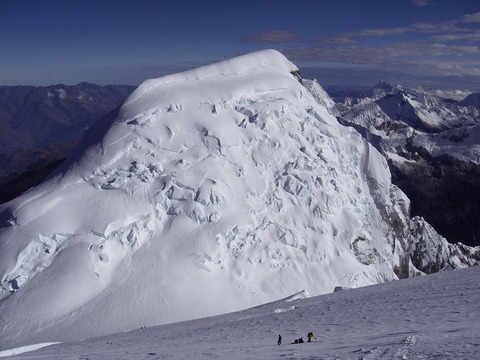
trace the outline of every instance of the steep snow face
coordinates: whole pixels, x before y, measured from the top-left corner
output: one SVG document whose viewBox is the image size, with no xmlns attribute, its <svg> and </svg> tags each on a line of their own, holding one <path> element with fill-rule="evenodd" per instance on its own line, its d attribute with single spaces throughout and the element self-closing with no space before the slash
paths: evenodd
<svg viewBox="0 0 480 360">
<path fill-rule="evenodd" d="M 36 342 L 78 339 L 148 325 L 172 322 L 231 311 L 273 300 L 304 289 L 311 294 L 329 292 L 337 285 L 353 287 L 387 281 L 419 271 L 410 260 L 409 252 L 413 241 L 408 214 L 409 199 L 391 184 L 386 160 L 353 129 L 341 126 L 295 77 L 297 68 L 278 52 L 269 50 L 251 54 L 191 71 L 147 81 L 136 90 L 114 116 L 93 129 L 77 155 L 61 174 L 0 208 L 0 278 L 1 282 L 0 327 L 1 348 Z M 439 244 L 444 240 L 432 231 L 421 236 L 423 241 Z M 433 251 L 432 259 L 443 257 Z"/>
<path fill-rule="evenodd" d="M 320 104 L 327 108 L 330 114 L 334 116 L 338 116 L 339 112 L 337 109 L 336 104 L 327 93 L 320 85 L 316 80 L 311 80 L 303 79 L 302 83 L 309 91 L 315 100 Z"/>
</svg>

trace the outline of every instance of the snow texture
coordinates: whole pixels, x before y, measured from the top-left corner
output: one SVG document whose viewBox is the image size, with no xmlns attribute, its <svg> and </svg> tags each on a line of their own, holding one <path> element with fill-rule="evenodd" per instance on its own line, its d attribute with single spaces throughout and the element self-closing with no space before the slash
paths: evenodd
<svg viewBox="0 0 480 360">
<path fill-rule="evenodd" d="M 340 125 L 327 109 L 332 99 L 317 100 L 326 95 L 318 85 L 315 97 L 297 79 L 298 68 L 277 51 L 265 50 L 194 70 L 144 82 L 115 113 L 90 130 L 81 147 L 64 168 L 46 182 L 0 208 L 0 349 L 56 341 L 72 341 L 145 326 L 164 324 L 234 311 L 275 300 L 305 289 L 311 296 L 331 292 L 335 286 L 359 287 L 423 273 L 421 266 L 433 262 L 447 268 L 472 265 L 457 254 L 422 219 L 409 219 L 409 200 L 391 181 L 385 158 L 355 130 Z M 411 258 L 420 245 L 430 249 L 429 257 L 416 267 Z"/>
<path fill-rule="evenodd" d="M 285 299 L 242 311 L 214 317 L 130 331 L 77 342 L 54 345 L 29 353 L 18 355 L 13 359 L 63 359 L 117 360 L 126 359 L 289 359 L 441 359 L 478 359 L 480 342 L 478 336 L 480 329 L 478 301 L 480 294 L 479 278 L 480 270 L 479 266 L 466 269 L 452 271 L 361 288 L 341 291 L 311 298 L 294 297 Z M 293 340 L 302 337 L 305 341 L 308 332 L 313 332 L 316 338 L 310 343 L 292 344 Z M 283 341 L 281 345 L 276 345 L 279 333 Z"/>
</svg>

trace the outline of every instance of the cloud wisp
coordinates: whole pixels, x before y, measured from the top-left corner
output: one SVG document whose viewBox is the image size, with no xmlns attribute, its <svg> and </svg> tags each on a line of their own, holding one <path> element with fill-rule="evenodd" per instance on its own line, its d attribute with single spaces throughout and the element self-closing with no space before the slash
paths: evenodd
<svg viewBox="0 0 480 360">
<path fill-rule="evenodd" d="M 420 7 L 425 7 L 425 6 L 429 5 L 430 1 L 428 0 L 412 0 L 412 2 L 415 6 Z"/>
<path fill-rule="evenodd" d="M 414 23 L 408 26 L 402 27 L 361 29 L 357 31 L 338 34 L 333 36 L 318 36 L 313 39 L 318 44 L 349 44 L 358 43 L 365 39 L 392 36 L 422 35 L 433 39 L 439 41 L 449 41 L 450 37 L 455 36 L 455 39 L 469 39 L 475 42 L 478 37 L 479 29 L 468 27 L 463 27 L 459 25 L 462 23 L 475 23 L 474 19 L 478 16 L 480 19 L 480 13 L 467 15 L 461 18 L 469 20 L 454 20 L 441 23 Z"/>
<path fill-rule="evenodd" d="M 475 12 L 477 13 L 469 14 L 465 15 L 461 17 L 461 21 L 465 23 L 480 23 L 480 12 Z"/>
<path fill-rule="evenodd" d="M 314 36 L 310 42 L 303 41 L 290 47 L 285 46 L 282 52 L 290 59 L 311 69 L 316 68 L 342 71 L 355 69 L 359 73 L 363 71 L 370 76 L 374 73 L 391 75 L 401 81 L 407 77 L 411 80 L 427 78 L 432 87 L 435 79 L 457 78 L 459 84 L 463 83 L 471 88 L 480 85 L 480 30 L 477 25 L 480 21 L 480 11 L 440 23 L 417 22 L 405 26 L 386 28 L 370 28 L 328 36 L 324 35 Z M 259 44 L 277 44 L 302 40 L 299 35 L 290 31 L 282 30 L 246 36 L 241 40 Z M 428 1 L 416 0 L 415 6 L 428 6 Z M 449 82 L 442 81 L 444 85 Z"/>
<path fill-rule="evenodd" d="M 301 40 L 301 36 L 294 32 L 287 30 L 272 30 L 266 32 L 254 34 L 248 34 L 241 38 L 241 42 L 266 44 L 267 43 L 276 43 L 295 42 Z"/>
</svg>

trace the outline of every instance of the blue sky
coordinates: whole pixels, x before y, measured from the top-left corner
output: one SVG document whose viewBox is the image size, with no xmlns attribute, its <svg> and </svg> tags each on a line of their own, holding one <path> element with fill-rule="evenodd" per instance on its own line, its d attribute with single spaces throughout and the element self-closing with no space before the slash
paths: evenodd
<svg viewBox="0 0 480 360">
<path fill-rule="evenodd" d="M 74 84 L 85 81 L 101 84 L 139 84 L 144 80 L 187 69 L 264 48 L 273 48 L 282 52 L 300 68 L 304 77 L 314 77 L 323 85 L 372 85 L 381 79 L 406 86 L 421 86 L 428 88 L 480 90 L 480 0 L 362 0 L 232 1 L 88 0 L 78 1 L 40 0 L 0 1 L 0 85 L 26 85 Z"/>
</svg>

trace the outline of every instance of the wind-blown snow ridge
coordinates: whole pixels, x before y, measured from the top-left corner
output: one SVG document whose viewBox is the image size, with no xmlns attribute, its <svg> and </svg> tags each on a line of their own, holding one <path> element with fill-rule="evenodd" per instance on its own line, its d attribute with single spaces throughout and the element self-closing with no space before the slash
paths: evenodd
<svg viewBox="0 0 480 360">
<path fill-rule="evenodd" d="M 385 159 L 353 129 L 341 126 L 297 79 L 297 68 L 278 52 L 266 50 L 190 71 L 144 82 L 127 100 L 123 106 L 92 131 L 64 172 L 13 201 L 0 207 L 0 251 L 1 311 L 0 348 L 10 348 L 28 343 L 78 339 L 143 326 L 177 321 L 232 311 L 280 298 L 304 289 L 311 294 L 330 292 L 336 285 L 353 287 L 391 280 L 422 272 L 433 263 L 441 267 L 462 267 L 471 263 L 452 248 L 420 219 L 413 221 L 408 216 L 408 199 L 392 184 Z M 417 250 L 417 244 L 431 247 L 430 257 L 414 264 L 410 259 Z M 325 96 L 318 87 L 317 96 Z"/>
<path fill-rule="evenodd" d="M 298 68 L 277 51 L 271 50 L 264 50 L 258 52 L 241 56 L 210 65 L 176 74 L 166 76 L 156 79 L 147 80 L 135 91 L 130 96 L 125 103 L 125 105 L 141 102 L 140 108 L 149 108 L 143 104 L 151 99 L 149 94 L 153 94 L 153 96 L 157 101 L 163 94 L 168 96 L 166 100 L 173 102 L 180 98 L 184 100 L 186 96 L 185 91 L 189 94 L 195 93 L 198 89 L 195 85 L 209 85 L 210 81 L 223 83 L 228 82 L 234 77 L 237 82 L 239 78 L 245 77 L 241 84 L 237 84 L 236 91 L 245 96 L 253 90 L 248 82 L 248 78 L 253 74 L 262 74 L 262 76 L 269 76 L 268 73 L 273 74 L 285 74 L 289 72 L 298 71 Z M 203 100 L 216 99 L 226 94 L 220 94 L 226 89 L 221 87 L 215 88 L 208 87 L 208 92 L 201 94 Z M 184 92 L 180 93 L 176 93 L 168 92 L 168 89 L 180 85 Z M 257 81 L 256 85 L 261 87 L 257 91 L 265 91 L 270 90 L 261 86 L 261 82 Z M 160 94 L 156 91 L 162 87 Z M 194 85 L 191 89 L 189 85 Z"/>
</svg>

